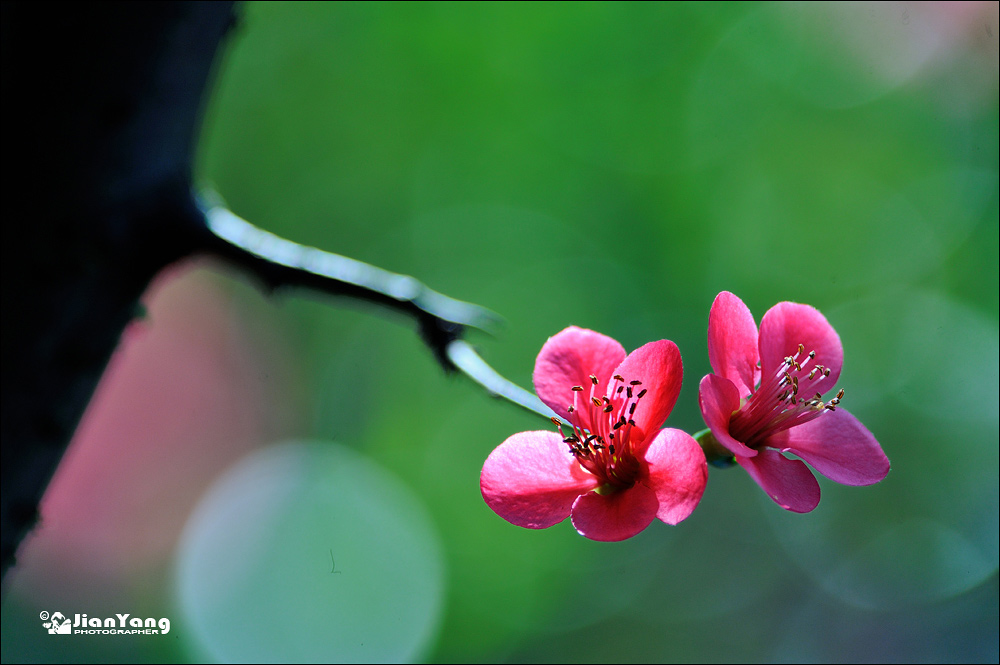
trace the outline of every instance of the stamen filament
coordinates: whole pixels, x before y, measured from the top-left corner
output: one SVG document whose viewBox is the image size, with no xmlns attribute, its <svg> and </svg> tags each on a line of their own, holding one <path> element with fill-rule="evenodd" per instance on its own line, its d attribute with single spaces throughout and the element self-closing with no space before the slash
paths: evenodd
<svg viewBox="0 0 1000 665">
<path fill-rule="evenodd" d="M 831 375 L 831 369 L 819 364 L 808 367 L 816 358 L 816 350 L 811 350 L 800 364 L 798 360 L 805 350 L 804 345 L 799 344 L 796 354 L 787 357 L 772 375 L 763 378 L 759 386 L 746 397 L 741 407 L 730 418 L 730 432 L 736 439 L 744 442 L 752 448 L 762 445 L 769 437 L 790 428 L 808 422 L 818 417 L 828 410 L 834 410 L 843 396 L 842 390 L 828 403 L 822 402 L 822 393 L 816 392 L 815 397 L 807 399 L 799 397 L 800 379 L 811 381 L 810 390 L 815 390 L 819 383 Z"/>
<path fill-rule="evenodd" d="M 640 401 L 647 392 L 645 388 L 634 394 L 633 388 L 642 384 L 637 380 L 627 381 L 622 375 L 614 375 L 605 396 L 599 398 L 596 392 L 600 382 L 594 375 L 590 375 L 591 386 L 587 408 L 582 410 L 578 394 L 584 391 L 583 386 L 572 386 L 573 404 L 567 408 L 570 422 L 564 423 L 556 418 L 552 419 L 572 454 L 576 457 L 582 468 L 596 476 L 604 487 L 622 489 L 633 486 L 641 466 L 636 456 L 636 451 L 630 437 L 636 422 L 632 419 Z M 566 435 L 561 428 L 565 424 L 573 430 Z"/>
</svg>

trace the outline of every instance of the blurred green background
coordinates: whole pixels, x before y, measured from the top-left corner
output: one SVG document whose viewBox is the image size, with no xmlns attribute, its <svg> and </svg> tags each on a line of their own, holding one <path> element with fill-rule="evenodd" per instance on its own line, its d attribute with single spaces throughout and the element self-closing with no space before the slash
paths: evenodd
<svg viewBox="0 0 1000 665">
<path fill-rule="evenodd" d="M 674 339 L 685 358 L 685 384 L 668 426 L 701 430 L 696 384 L 710 370 L 705 346 L 709 306 L 721 289 L 739 294 L 757 318 L 782 299 L 808 303 L 822 310 L 844 341 L 843 404 L 877 436 L 893 465 L 886 481 L 864 489 L 821 481 L 823 500 L 810 515 L 786 514 L 739 469 L 713 470 L 700 508 L 676 528 L 657 522 L 628 542 L 602 545 L 579 537 L 568 522 L 536 532 L 506 524 L 483 503 L 477 483 L 484 459 L 509 434 L 548 425 L 441 371 L 408 322 L 339 300 L 301 293 L 267 297 L 244 275 L 215 261 L 193 261 L 164 274 L 148 294 L 149 319 L 130 328 L 44 504 L 42 526 L 26 546 L 3 607 L 3 661 L 319 660 L 534 661 L 997 661 L 998 657 L 998 36 L 996 3 L 864 4 L 338 4 L 251 3 L 226 49 L 206 116 L 198 174 L 236 213 L 279 235 L 415 276 L 442 293 L 489 307 L 507 320 L 498 336 L 470 339 L 498 371 L 526 388 L 543 341 L 570 324 L 618 338 L 629 351 L 653 339 Z M 41 610 L 168 618 L 172 630 L 165 636 L 52 636 L 41 627 Z"/>
</svg>

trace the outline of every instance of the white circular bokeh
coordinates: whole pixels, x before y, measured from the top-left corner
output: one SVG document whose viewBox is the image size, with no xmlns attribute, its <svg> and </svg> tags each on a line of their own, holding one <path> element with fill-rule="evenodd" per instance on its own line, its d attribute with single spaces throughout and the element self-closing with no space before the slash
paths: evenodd
<svg viewBox="0 0 1000 665">
<path fill-rule="evenodd" d="M 177 589 L 182 616 L 199 656 L 221 661 L 266 662 L 399 662 L 417 659 L 434 638 L 442 608 L 444 577 L 441 549 L 435 529 L 420 500 L 389 472 L 350 449 L 332 443 L 294 442 L 262 449 L 241 461 L 216 481 L 189 519 L 178 550 Z"/>
</svg>

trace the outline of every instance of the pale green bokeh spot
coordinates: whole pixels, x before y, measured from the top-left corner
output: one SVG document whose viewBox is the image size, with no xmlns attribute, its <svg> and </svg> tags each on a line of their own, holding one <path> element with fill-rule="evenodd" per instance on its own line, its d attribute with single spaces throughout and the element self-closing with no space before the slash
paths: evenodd
<svg viewBox="0 0 1000 665">
<path fill-rule="evenodd" d="M 367 458 L 337 444 L 300 442 L 269 447 L 243 460 L 217 481 L 189 520 L 178 554 L 178 596 L 185 623 L 194 635 L 193 647 L 198 656 L 222 662 L 394 662 L 415 660 L 431 644 L 439 621 L 444 583 L 444 571 L 437 534 L 419 499 L 396 478 Z"/>
</svg>

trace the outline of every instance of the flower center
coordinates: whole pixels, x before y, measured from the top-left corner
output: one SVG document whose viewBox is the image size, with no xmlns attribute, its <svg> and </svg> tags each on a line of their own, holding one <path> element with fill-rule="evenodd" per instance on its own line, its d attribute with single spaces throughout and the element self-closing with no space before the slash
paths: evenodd
<svg viewBox="0 0 1000 665">
<path fill-rule="evenodd" d="M 569 448 L 569 452 L 575 456 L 582 467 L 602 481 L 597 492 L 611 492 L 632 487 L 638 478 L 641 466 L 636 457 L 632 441 L 633 433 L 640 432 L 632 418 L 639 402 L 646 393 L 646 389 L 640 389 L 641 381 L 633 380 L 628 382 L 620 375 L 614 375 L 609 396 L 599 397 L 594 393 L 600 381 L 592 374 L 589 398 L 583 399 L 584 386 L 573 386 L 574 403 L 567 407 L 570 417 L 571 434 L 567 435 L 563 430 L 564 423 L 557 418 L 552 419 Z"/>
<path fill-rule="evenodd" d="M 800 343 L 795 355 L 787 357 L 772 376 L 762 378 L 760 386 L 747 397 L 741 407 L 732 416 L 730 422 L 730 435 L 752 448 L 756 448 L 773 435 L 821 416 L 826 410 L 833 411 L 840 402 L 844 394 L 842 389 L 828 403 L 821 400 L 822 392 L 815 389 L 831 374 L 830 369 L 818 364 L 809 365 L 815 361 L 816 354 L 815 350 L 803 355 L 804 346 Z M 800 389 L 814 395 L 808 398 L 799 396 Z"/>
</svg>

